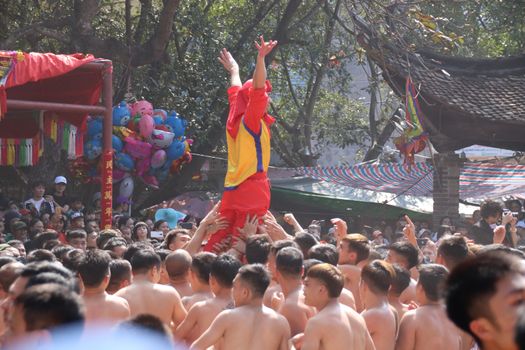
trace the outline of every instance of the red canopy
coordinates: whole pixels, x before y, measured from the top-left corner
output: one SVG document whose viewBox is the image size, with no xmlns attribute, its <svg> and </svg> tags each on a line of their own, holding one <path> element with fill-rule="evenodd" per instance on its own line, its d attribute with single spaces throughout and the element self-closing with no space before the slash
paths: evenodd
<svg viewBox="0 0 525 350">
<path fill-rule="evenodd" d="M 12 56 L 11 62 L 12 66 L 4 86 L 0 86 L 0 103 L 2 110 L 6 110 L 6 98 L 13 100 L 23 100 L 84 105 L 97 105 L 99 101 L 103 82 L 103 72 L 96 72 L 92 70 L 76 69 L 96 59 L 91 55 L 76 54 L 68 55 L 57 55 L 49 53 L 17 53 L 0 51 L 0 57 Z M 39 121 L 31 111 L 18 111 L 8 111 L 2 120 L 0 116 L 0 138 L 30 138 L 35 136 L 39 129 Z M 85 129 L 86 113 L 73 113 L 59 112 L 59 117 L 81 129 Z"/>
</svg>

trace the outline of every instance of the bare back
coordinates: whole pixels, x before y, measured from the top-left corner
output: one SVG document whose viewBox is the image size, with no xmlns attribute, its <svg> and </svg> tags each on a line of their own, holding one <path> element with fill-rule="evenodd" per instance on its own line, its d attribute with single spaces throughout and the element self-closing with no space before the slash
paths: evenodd
<svg viewBox="0 0 525 350">
<path fill-rule="evenodd" d="M 315 308 L 308 306 L 304 303 L 304 296 L 301 289 L 298 289 L 288 295 L 285 299 L 284 304 L 280 308 L 278 312 L 286 318 L 290 326 L 291 331 L 291 335 L 294 336 L 300 333 L 303 333 L 307 322 L 316 312 Z"/>
<path fill-rule="evenodd" d="M 323 350 L 374 349 L 371 337 L 366 328 L 364 320 L 357 312 L 350 308 L 337 302 L 328 305 L 308 321 L 305 331 L 302 350 L 308 350 L 315 349 Z"/>
<path fill-rule="evenodd" d="M 403 317 L 401 321 L 397 345 L 395 350 L 457 350 L 461 349 L 461 340 L 459 332 L 447 317 L 443 306 L 439 305 L 424 305 L 415 310 L 408 311 Z"/>
<path fill-rule="evenodd" d="M 259 350 L 288 349 L 288 340 L 290 337 L 290 330 L 286 319 L 268 307 L 241 306 L 231 310 L 222 311 L 206 332 L 192 345 L 191 349 L 203 349 L 222 341 L 221 347 L 224 349 L 242 349 Z"/>
<path fill-rule="evenodd" d="M 391 309 L 390 304 L 386 303 L 379 307 L 366 310 L 361 314 L 365 320 L 366 324 L 375 346 L 376 350 L 394 350 L 397 333 L 397 317 L 395 309 Z"/>
<path fill-rule="evenodd" d="M 344 276 L 345 283 L 344 288 L 350 291 L 353 295 L 355 303 L 355 307 L 356 311 L 361 312 L 363 309 L 359 289 L 359 285 L 361 278 L 361 270 L 358 266 L 352 265 L 348 265 L 338 265 L 339 270 L 341 271 Z"/>
<path fill-rule="evenodd" d="M 101 323 L 109 324 L 110 325 L 115 324 L 130 317 L 130 310 L 128 302 L 123 298 L 105 293 L 92 295 L 84 295 L 83 297 L 85 308 L 85 318 L 87 326 L 94 325 L 98 325 Z"/>
<path fill-rule="evenodd" d="M 199 302 L 208 300 L 213 298 L 213 294 L 210 292 L 200 292 L 182 298 L 182 302 L 184 306 L 187 310 L 191 309 L 192 306 Z"/>
<path fill-rule="evenodd" d="M 189 282 L 183 282 L 185 283 L 180 283 L 174 284 L 176 283 L 170 283 L 170 285 L 176 289 L 179 294 L 179 295 L 181 298 L 188 297 L 192 295 L 193 295 L 193 291 Z"/>
<path fill-rule="evenodd" d="M 156 316 L 169 326 L 173 320 L 176 325 L 182 321 L 186 315 L 186 311 L 182 305 L 180 298 L 177 292 L 173 287 L 141 281 L 142 282 L 132 284 L 118 291 L 115 295 L 126 299 L 129 305 L 132 317 L 142 314 L 150 314 Z"/>
</svg>

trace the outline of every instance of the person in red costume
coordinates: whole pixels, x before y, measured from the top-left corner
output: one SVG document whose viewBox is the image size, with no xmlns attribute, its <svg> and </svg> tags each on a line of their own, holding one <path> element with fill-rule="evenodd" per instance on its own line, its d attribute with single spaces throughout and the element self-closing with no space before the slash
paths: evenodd
<svg viewBox="0 0 525 350">
<path fill-rule="evenodd" d="M 277 45 L 277 41 L 265 42 L 261 35 L 260 42 L 254 43 L 258 51 L 253 78 L 242 85 L 239 73 L 239 67 L 232 55 L 224 48 L 220 53 L 219 61 L 230 74 L 230 87 L 228 91 L 228 97 L 230 109 L 226 126 L 226 133 L 228 149 L 228 169 L 226 174 L 224 191 L 219 211 L 229 224 L 227 228 L 219 231 L 212 235 L 203 249 L 207 251 L 215 251 L 217 246 L 225 246 L 229 248 L 240 234 L 239 229 L 243 228 L 247 219 L 264 216 L 269 208 L 270 202 L 270 186 L 267 174 L 270 157 L 270 127 L 275 120 L 266 112 L 269 98 L 267 93 L 271 91 L 271 84 L 266 78 L 265 58 L 273 49 Z"/>
</svg>

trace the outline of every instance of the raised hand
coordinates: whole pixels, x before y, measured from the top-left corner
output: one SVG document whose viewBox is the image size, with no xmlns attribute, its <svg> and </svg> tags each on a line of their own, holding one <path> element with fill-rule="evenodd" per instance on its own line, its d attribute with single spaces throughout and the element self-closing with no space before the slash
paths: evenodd
<svg viewBox="0 0 525 350">
<path fill-rule="evenodd" d="M 209 223 L 206 233 L 209 235 L 212 235 L 219 231 L 228 227 L 229 223 L 226 218 L 222 217 L 217 217 L 214 221 Z"/>
<path fill-rule="evenodd" d="M 240 237 L 242 240 L 246 240 L 249 237 L 256 234 L 257 231 L 259 218 L 254 213 L 254 216 L 250 218 L 250 214 L 246 216 L 245 225 L 241 228 L 237 228 L 237 229 L 241 235 Z"/>
<path fill-rule="evenodd" d="M 335 228 L 335 235 L 338 242 L 347 235 L 347 223 L 343 220 L 339 218 L 332 218 L 331 221 Z"/>
<path fill-rule="evenodd" d="M 417 240 L 415 230 L 415 226 L 414 224 L 408 216 L 409 215 L 405 215 L 404 218 L 407 223 L 404 228 L 403 232 L 405 236 L 410 243 L 414 245 L 418 248 L 417 244 Z"/>
<path fill-rule="evenodd" d="M 262 34 L 259 38 L 260 42 L 255 41 L 255 45 L 258 51 L 258 56 L 260 57 L 264 57 L 271 52 L 276 45 L 277 45 L 277 41 L 270 40 L 269 42 L 265 42 L 263 37 Z"/>
<path fill-rule="evenodd" d="M 223 48 L 219 54 L 218 60 L 220 61 L 220 62 L 228 72 L 237 72 L 238 74 L 239 68 L 239 67 L 237 63 L 233 57 L 227 49 Z"/>
</svg>

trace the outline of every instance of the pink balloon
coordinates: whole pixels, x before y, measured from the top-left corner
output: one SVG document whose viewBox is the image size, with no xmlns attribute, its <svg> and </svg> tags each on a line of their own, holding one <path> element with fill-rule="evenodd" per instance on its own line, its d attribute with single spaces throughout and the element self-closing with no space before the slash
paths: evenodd
<svg viewBox="0 0 525 350">
<path fill-rule="evenodd" d="M 166 153 L 165 151 L 161 149 L 154 152 L 151 158 L 151 167 L 154 168 L 158 168 L 162 167 L 165 163 L 167 158 Z"/>
<path fill-rule="evenodd" d="M 145 100 L 141 100 L 132 104 L 131 109 L 131 115 L 134 116 L 138 114 L 142 115 L 140 116 L 148 115 L 152 116 L 153 114 L 153 105 L 149 102 Z"/>
<path fill-rule="evenodd" d="M 137 163 L 135 168 L 138 176 L 142 176 L 149 170 L 150 166 L 150 159 L 146 159 L 140 159 Z"/>
<path fill-rule="evenodd" d="M 134 158 L 139 159 L 149 159 L 151 155 L 152 146 L 148 143 L 135 139 L 132 137 L 127 137 L 123 140 L 125 141 L 124 151 Z"/>
<path fill-rule="evenodd" d="M 143 115 L 139 121 L 139 125 L 140 135 L 145 138 L 146 138 L 150 137 L 153 131 L 155 125 L 154 122 L 153 118 L 149 115 Z"/>
</svg>

